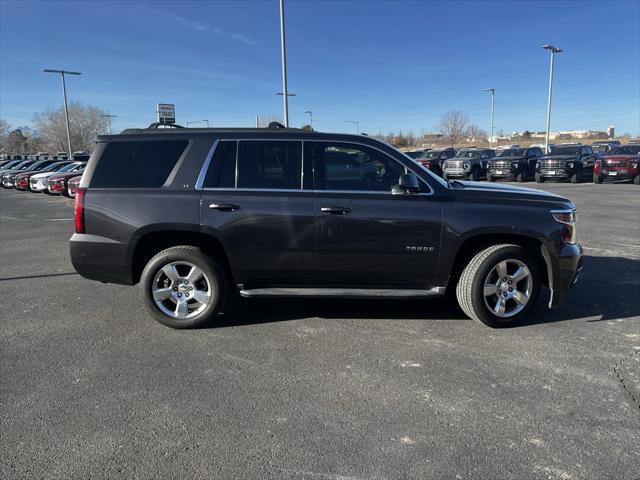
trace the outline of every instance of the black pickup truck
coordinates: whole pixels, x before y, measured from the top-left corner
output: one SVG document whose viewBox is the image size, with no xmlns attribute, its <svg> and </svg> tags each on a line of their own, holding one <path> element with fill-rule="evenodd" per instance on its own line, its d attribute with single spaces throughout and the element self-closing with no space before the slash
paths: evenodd
<svg viewBox="0 0 640 480">
<path fill-rule="evenodd" d="M 542 150 L 538 147 L 531 147 L 529 148 L 512 148 L 504 150 L 488 162 L 487 171 L 487 180 L 491 182 L 497 179 L 514 179 L 519 182 L 523 182 L 529 180 L 533 180 L 537 161 L 543 154 Z"/>
<path fill-rule="evenodd" d="M 444 180 L 453 178 L 466 179 L 473 181 L 477 181 L 486 176 L 488 159 L 495 157 L 495 151 L 491 149 L 475 148 L 465 148 L 458 151 L 455 157 L 445 161 L 442 167 L 443 176 Z"/>
<path fill-rule="evenodd" d="M 444 181 L 386 143 L 367 136 L 323 133 L 284 128 L 252 129 L 128 129 L 118 135 L 99 136 L 75 197 L 75 233 L 69 242 L 73 267 L 85 278 L 128 285 L 141 283 L 147 309 L 157 321 L 175 328 L 196 327 L 215 320 L 217 313 L 230 309 L 235 297 L 302 297 L 433 298 L 452 291 L 465 314 L 495 328 L 521 321 L 531 311 L 543 286 L 551 289 L 550 308 L 563 303 L 581 268 L 583 250 L 576 240 L 575 205 L 565 198 L 538 190 L 458 181 Z"/>
<path fill-rule="evenodd" d="M 591 179 L 596 158 L 590 145 L 575 145 L 559 145 L 552 148 L 550 153 L 540 157 L 536 165 L 535 179 L 537 183 L 541 183 L 547 180 L 568 180 L 574 183 L 580 183 L 586 178 Z"/>
</svg>

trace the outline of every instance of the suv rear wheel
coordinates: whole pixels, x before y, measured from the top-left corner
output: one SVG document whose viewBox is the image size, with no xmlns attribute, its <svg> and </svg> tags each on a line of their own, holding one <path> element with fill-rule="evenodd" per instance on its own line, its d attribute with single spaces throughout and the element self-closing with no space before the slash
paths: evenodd
<svg viewBox="0 0 640 480">
<path fill-rule="evenodd" d="M 162 251 L 153 257 L 147 264 L 142 272 L 141 281 L 146 307 L 154 318 L 161 323 L 172 328 L 189 328 L 203 326 L 220 311 L 226 292 L 225 279 L 222 268 L 215 259 L 208 256 L 199 248 L 192 246 L 175 246 Z"/>
<path fill-rule="evenodd" d="M 463 271 L 457 286 L 456 295 L 461 308 L 469 317 L 492 327 L 502 327 L 514 324 L 524 318 L 536 302 L 541 283 L 538 264 L 529 252 L 517 245 L 503 244 L 490 247 L 477 253 Z"/>
</svg>

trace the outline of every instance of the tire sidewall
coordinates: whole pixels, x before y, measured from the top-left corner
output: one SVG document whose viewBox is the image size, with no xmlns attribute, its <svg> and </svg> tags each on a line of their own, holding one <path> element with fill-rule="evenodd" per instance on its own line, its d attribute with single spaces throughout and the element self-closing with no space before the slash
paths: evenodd
<svg viewBox="0 0 640 480">
<path fill-rule="evenodd" d="M 226 286 L 221 268 L 217 265 L 216 261 L 205 254 L 199 249 L 186 247 L 182 248 L 178 247 L 168 249 L 153 257 L 144 268 L 140 281 L 147 310 L 161 324 L 174 328 L 192 328 L 202 326 L 220 311 L 226 296 Z M 211 297 L 217 299 L 210 302 L 204 310 L 194 317 L 186 319 L 176 319 L 168 316 L 156 306 L 152 293 L 152 286 L 157 272 L 166 265 L 178 261 L 185 261 L 198 266 L 208 278 Z"/>
<path fill-rule="evenodd" d="M 488 256 L 479 267 L 472 282 L 472 302 L 478 315 L 483 323 L 493 327 L 506 327 L 517 323 L 527 316 L 529 312 L 535 305 L 539 294 L 541 284 L 540 269 L 538 264 L 535 260 L 527 251 L 520 247 L 514 245 L 500 250 Z M 508 259 L 515 259 L 524 263 L 530 270 L 532 277 L 532 289 L 529 301 L 525 307 L 517 314 L 511 317 L 505 318 L 497 317 L 489 310 L 485 304 L 483 295 L 485 279 L 492 269 L 501 261 Z"/>
</svg>

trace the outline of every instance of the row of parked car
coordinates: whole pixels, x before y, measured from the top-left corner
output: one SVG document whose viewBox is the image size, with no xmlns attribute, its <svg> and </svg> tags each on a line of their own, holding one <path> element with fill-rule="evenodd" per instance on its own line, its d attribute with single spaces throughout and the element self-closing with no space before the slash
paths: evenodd
<svg viewBox="0 0 640 480">
<path fill-rule="evenodd" d="M 5 155 L 0 161 L 0 183 L 3 188 L 13 188 L 24 191 L 39 192 L 55 195 L 74 196 L 90 155 L 83 154 L 74 154 L 71 159 L 66 154 L 50 155 L 37 155 Z"/>
<path fill-rule="evenodd" d="M 435 149 L 407 152 L 415 161 L 445 179 L 486 180 L 492 182 L 497 180 L 534 181 L 541 183 L 548 180 L 567 181 L 579 183 L 585 180 L 591 180 L 595 183 L 601 183 L 606 180 L 629 180 L 640 185 L 640 144 L 619 145 L 612 142 L 606 145 L 600 143 L 592 145 L 572 144 L 552 145 L 547 155 L 540 146 L 522 147 L 515 146 L 498 151 L 486 148 L 464 148 L 456 151 L 452 148 Z"/>
</svg>

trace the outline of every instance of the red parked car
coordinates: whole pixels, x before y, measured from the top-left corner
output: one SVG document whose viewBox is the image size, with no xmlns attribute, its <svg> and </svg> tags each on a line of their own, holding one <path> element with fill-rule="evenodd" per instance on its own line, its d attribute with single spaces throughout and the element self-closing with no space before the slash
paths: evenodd
<svg viewBox="0 0 640 480">
<path fill-rule="evenodd" d="M 67 191 L 66 195 L 69 197 L 75 197 L 76 192 L 79 186 L 80 180 L 81 182 L 82 175 L 79 175 L 68 180 L 67 185 Z"/>
<path fill-rule="evenodd" d="M 606 180 L 622 180 L 620 179 L 632 180 L 636 185 L 640 185 L 640 145 L 632 144 L 618 146 L 613 148 L 610 153 L 595 162 L 593 170 L 593 182 L 599 184 Z"/>
<path fill-rule="evenodd" d="M 54 172 L 73 162 L 69 161 L 61 161 L 53 163 L 38 171 L 33 170 L 18 174 L 15 177 L 15 188 L 18 190 L 31 190 L 29 181 L 30 177 L 36 174 L 50 172 Z"/>
<path fill-rule="evenodd" d="M 87 164 L 82 164 L 70 172 L 55 174 L 46 179 L 47 185 L 47 189 L 48 193 L 52 194 L 56 194 L 67 195 L 68 181 L 76 176 L 81 175 L 83 171 Z"/>
</svg>

